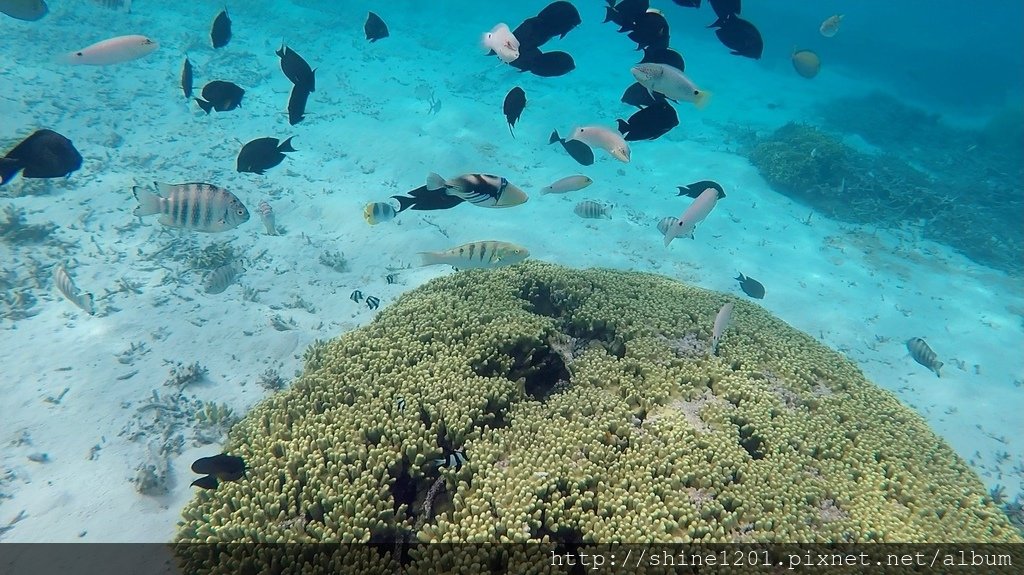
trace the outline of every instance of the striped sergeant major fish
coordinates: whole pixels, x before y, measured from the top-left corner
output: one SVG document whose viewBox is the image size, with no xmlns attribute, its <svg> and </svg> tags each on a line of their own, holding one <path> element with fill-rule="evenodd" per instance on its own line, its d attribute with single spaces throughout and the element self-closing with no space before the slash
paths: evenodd
<svg viewBox="0 0 1024 575">
<path fill-rule="evenodd" d="M 457 269 L 486 269 L 516 264 L 528 258 L 530 252 L 525 248 L 511 243 L 499 241 L 478 241 L 461 245 L 445 251 L 435 252 L 421 252 L 422 265 L 448 264 Z"/>
<path fill-rule="evenodd" d="M 451 180 L 446 180 L 441 176 L 432 172 L 427 178 L 426 189 L 430 191 L 443 190 L 448 195 L 457 197 L 480 207 L 501 208 L 517 206 L 526 202 L 528 198 L 526 193 L 503 177 L 486 174 L 465 174 Z"/>
<path fill-rule="evenodd" d="M 912 358 L 918 363 L 934 372 L 937 377 L 941 377 L 939 369 L 945 364 L 937 359 L 937 355 L 923 339 L 918 337 L 914 337 L 906 341 L 906 346 Z"/>
<path fill-rule="evenodd" d="M 155 193 L 137 186 L 133 187 L 133 192 L 139 204 L 132 213 L 137 216 L 160 214 L 159 222 L 165 226 L 209 233 L 216 233 L 230 230 L 249 220 L 250 215 L 247 209 L 235 195 L 225 189 L 206 183 L 161 184 L 154 183 L 158 191 Z"/>
<path fill-rule="evenodd" d="M 56 286 L 61 293 L 70 301 L 78 307 L 90 315 L 95 315 L 94 303 L 94 299 L 91 293 L 81 292 L 75 284 L 62 263 L 59 263 L 53 267 L 53 278 Z"/>
</svg>

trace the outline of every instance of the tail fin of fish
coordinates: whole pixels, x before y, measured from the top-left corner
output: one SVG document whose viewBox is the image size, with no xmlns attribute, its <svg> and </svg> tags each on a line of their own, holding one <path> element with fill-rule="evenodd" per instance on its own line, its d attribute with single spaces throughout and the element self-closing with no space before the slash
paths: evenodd
<svg viewBox="0 0 1024 575">
<path fill-rule="evenodd" d="M 278 147 L 278 152 L 293 152 L 297 151 L 291 146 L 291 142 L 294 136 L 293 136 L 280 143 Z"/>
<path fill-rule="evenodd" d="M 935 373 L 937 377 L 941 378 L 940 371 L 941 367 L 942 368 L 944 364 L 943 362 L 936 361 L 932 367 L 932 369 Z"/>
<path fill-rule="evenodd" d="M 210 113 L 213 108 L 213 103 L 197 98 L 195 98 L 196 103 L 208 114 Z"/>
<path fill-rule="evenodd" d="M 0 158 L 0 185 L 4 185 L 8 182 L 24 167 L 19 160 L 8 158 Z"/>
<path fill-rule="evenodd" d="M 617 119 L 617 128 L 620 134 L 626 134 L 629 130 L 629 125 L 627 121 L 621 119 Z"/>
<path fill-rule="evenodd" d="M 84 311 L 90 315 L 95 315 L 94 300 L 93 293 L 82 293 L 77 296 L 75 303 Z"/>
<path fill-rule="evenodd" d="M 132 189 L 134 195 L 139 204 L 133 211 L 133 215 L 138 216 L 143 216 L 161 213 L 160 203 L 161 198 L 158 194 L 135 185 Z"/>
<path fill-rule="evenodd" d="M 427 176 L 426 186 L 427 190 L 438 190 L 447 188 L 447 184 L 445 179 L 438 174 L 432 172 Z"/>
<path fill-rule="evenodd" d="M 702 109 L 707 106 L 711 99 L 712 93 L 705 90 L 700 90 L 698 94 L 696 95 L 694 103 L 698 109 Z"/>
<path fill-rule="evenodd" d="M 445 263 L 443 254 L 438 252 L 419 252 L 418 254 L 421 258 L 421 266 L 425 266 Z"/>
<path fill-rule="evenodd" d="M 553 144 L 553 143 L 562 141 L 562 137 L 561 139 L 556 130 L 554 130 L 549 138 L 549 144 Z"/>
<path fill-rule="evenodd" d="M 409 196 L 403 196 L 397 195 L 395 196 L 391 196 L 391 198 L 397 200 L 399 204 L 399 208 L 395 212 L 401 212 L 411 207 L 416 204 L 417 198 Z"/>
</svg>

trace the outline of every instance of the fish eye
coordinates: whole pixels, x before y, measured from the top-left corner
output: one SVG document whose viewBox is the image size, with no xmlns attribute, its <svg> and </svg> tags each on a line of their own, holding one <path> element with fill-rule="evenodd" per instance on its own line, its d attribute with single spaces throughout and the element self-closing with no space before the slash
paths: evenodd
<svg viewBox="0 0 1024 575">
<path fill-rule="evenodd" d="M 244 215 L 244 210 L 242 209 L 238 209 L 236 212 L 238 216 Z"/>
<path fill-rule="evenodd" d="M 693 95 L 699 95 L 699 90 L 694 90 Z"/>
</svg>

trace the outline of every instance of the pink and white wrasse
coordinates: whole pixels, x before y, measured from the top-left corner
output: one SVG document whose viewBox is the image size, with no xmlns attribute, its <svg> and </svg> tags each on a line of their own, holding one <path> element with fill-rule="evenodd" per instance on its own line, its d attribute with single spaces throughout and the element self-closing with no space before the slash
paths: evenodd
<svg viewBox="0 0 1024 575">
<path fill-rule="evenodd" d="M 619 133 L 600 126 L 582 126 L 574 129 L 569 139 L 579 141 L 593 147 L 597 147 L 606 151 L 619 160 L 626 163 L 630 163 L 631 151 L 629 145 Z"/>
<path fill-rule="evenodd" d="M 138 35 L 127 35 L 104 40 L 77 51 L 66 54 L 58 58 L 61 62 L 66 64 L 102 66 L 120 63 L 137 59 L 145 56 L 153 52 L 159 47 L 158 43 L 144 36 Z"/>
<path fill-rule="evenodd" d="M 693 202 L 674 225 L 670 226 L 665 234 L 664 245 L 668 246 L 675 237 L 684 236 L 692 238 L 695 227 L 705 219 L 715 206 L 718 200 L 718 191 L 713 188 L 706 188 Z"/>
<path fill-rule="evenodd" d="M 485 50 L 493 50 L 501 61 L 509 63 L 519 58 L 520 53 L 519 51 L 520 43 L 506 24 L 499 23 L 490 30 L 482 35 L 481 44 Z"/>
</svg>

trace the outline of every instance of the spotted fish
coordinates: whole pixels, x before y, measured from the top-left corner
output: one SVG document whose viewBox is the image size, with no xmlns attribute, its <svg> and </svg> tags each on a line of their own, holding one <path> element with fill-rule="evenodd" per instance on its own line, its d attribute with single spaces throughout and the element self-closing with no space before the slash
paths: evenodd
<svg viewBox="0 0 1024 575">
<path fill-rule="evenodd" d="M 914 337 L 906 341 L 906 346 L 912 358 L 918 363 L 934 372 L 937 377 L 941 377 L 939 369 L 945 364 L 937 359 L 937 355 L 923 339 L 918 337 Z"/>
<path fill-rule="evenodd" d="M 421 252 L 422 260 L 422 265 L 447 264 L 459 269 L 474 269 L 491 268 L 516 264 L 530 257 L 527 249 L 511 243 L 499 241 L 479 241 L 461 245 L 445 251 L 437 252 Z"/>
<path fill-rule="evenodd" d="M 158 194 L 137 186 L 132 189 L 139 204 L 132 213 L 137 216 L 160 214 L 159 222 L 165 226 L 209 233 L 215 233 L 230 230 L 247 221 L 250 215 L 247 209 L 235 195 L 226 190 L 207 183 L 162 184 L 156 183 Z"/>
</svg>

